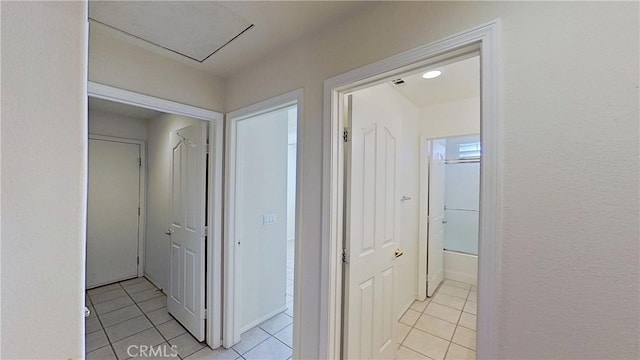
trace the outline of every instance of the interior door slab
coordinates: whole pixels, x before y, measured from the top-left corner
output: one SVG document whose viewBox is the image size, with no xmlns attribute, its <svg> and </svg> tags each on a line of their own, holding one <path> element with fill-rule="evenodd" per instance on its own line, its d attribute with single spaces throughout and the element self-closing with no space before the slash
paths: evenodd
<svg viewBox="0 0 640 360">
<path fill-rule="evenodd" d="M 345 317 L 346 329 L 344 341 L 345 359 L 390 359 L 395 356 L 397 323 L 393 309 L 394 285 L 396 274 L 394 270 L 397 241 L 397 212 L 400 208 L 397 187 L 397 145 L 399 121 L 398 117 L 364 98 L 358 95 L 351 95 L 348 100 L 351 140 L 345 146 L 347 153 L 347 219 L 346 223 L 347 238 L 346 243 L 348 262 L 345 266 Z"/>
<path fill-rule="evenodd" d="M 171 202 L 170 280 L 167 302 L 168 311 L 199 341 L 203 341 L 205 336 L 205 217 L 206 195 L 206 124 L 202 123 L 177 130 L 171 134 Z"/>
</svg>

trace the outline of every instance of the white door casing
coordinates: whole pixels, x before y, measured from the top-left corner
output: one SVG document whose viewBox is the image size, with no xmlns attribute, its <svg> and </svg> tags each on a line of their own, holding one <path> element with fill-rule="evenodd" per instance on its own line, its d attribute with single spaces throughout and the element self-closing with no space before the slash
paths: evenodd
<svg viewBox="0 0 640 360">
<path fill-rule="evenodd" d="M 443 140 L 433 140 L 429 142 L 429 164 L 428 187 L 428 248 L 427 271 L 427 296 L 431 297 L 443 279 L 444 251 L 444 203 L 445 169 L 445 155 L 446 147 Z"/>
<path fill-rule="evenodd" d="M 207 344 L 212 348 L 218 348 L 222 343 L 222 252 L 222 248 L 223 168 L 223 127 L 224 117 L 221 113 L 172 101 L 117 88 L 91 81 L 87 81 L 87 92 L 88 96 L 139 107 L 203 120 L 209 123 L 210 154 L 208 158 L 208 181 L 207 204 L 208 223 L 207 240 L 207 262 L 206 283 L 211 286 L 206 286 L 207 312 L 206 332 Z M 145 191 L 146 187 L 144 167 L 145 161 L 145 153 L 144 142 L 139 141 L 142 152 L 141 211 L 139 237 L 142 241 L 139 249 L 140 259 L 140 264 L 138 268 L 138 276 L 143 276 L 144 250 Z"/>
<path fill-rule="evenodd" d="M 207 127 L 206 122 L 177 130 L 171 133 L 172 159 L 171 189 L 170 262 L 170 275 L 167 302 L 168 311 L 199 341 L 204 341 L 205 313 L 205 235 L 206 175 L 205 168 Z"/>
<path fill-rule="evenodd" d="M 139 144 L 97 139 L 89 139 L 89 158 L 87 232 L 86 288 L 90 288 L 138 276 L 139 218 L 140 194 L 140 162 L 141 150 Z"/>
<path fill-rule="evenodd" d="M 481 188 L 479 253 L 482 259 L 478 265 L 478 332 L 477 353 L 484 358 L 497 358 L 499 347 L 497 343 L 498 323 L 492 320 L 499 311 L 500 285 L 500 258 L 502 218 L 501 214 L 502 158 L 502 115 L 501 56 L 500 48 L 501 24 L 499 19 L 460 32 L 325 80 L 323 114 L 323 176 L 322 255 L 319 334 L 319 358 L 340 358 L 344 326 L 342 310 L 344 272 L 341 261 L 345 221 L 343 214 L 344 174 L 343 113 L 340 107 L 344 94 L 364 85 L 375 83 L 383 77 L 392 79 L 412 69 L 416 70 L 426 65 L 436 63 L 442 58 L 455 56 L 469 49 L 479 49 L 481 54 L 481 126 L 483 157 L 481 168 Z M 426 249 L 426 237 L 421 237 L 420 247 Z"/>
<path fill-rule="evenodd" d="M 346 235 L 345 245 L 346 251 L 344 311 L 345 330 L 343 355 L 347 359 L 393 358 L 396 351 L 396 339 L 397 324 L 393 309 L 394 267 L 395 254 L 398 233 L 396 216 L 399 206 L 396 176 L 398 126 L 400 122 L 396 116 L 356 95 L 351 95 L 348 100 L 349 116 L 349 142 L 345 144 L 346 154 Z"/>
</svg>

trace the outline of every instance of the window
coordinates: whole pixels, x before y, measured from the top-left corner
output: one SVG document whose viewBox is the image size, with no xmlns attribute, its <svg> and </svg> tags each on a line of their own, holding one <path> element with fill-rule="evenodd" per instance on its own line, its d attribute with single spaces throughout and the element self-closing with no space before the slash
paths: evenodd
<svg viewBox="0 0 640 360">
<path fill-rule="evenodd" d="M 476 142 L 474 143 L 459 144 L 458 147 L 458 157 L 461 159 L 476 158 L 481 156 L 481 149 L 480 142 Z"/>
</svg>

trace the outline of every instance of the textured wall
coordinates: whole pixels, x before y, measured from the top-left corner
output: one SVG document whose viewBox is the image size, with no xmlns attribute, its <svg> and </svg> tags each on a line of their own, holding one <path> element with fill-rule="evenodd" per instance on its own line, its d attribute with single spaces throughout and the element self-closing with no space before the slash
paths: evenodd
<svg viewBox="0 0 640 360">
<path fill-rule="evenodd" d="M 101 111 L 89 109 L 89 115 L 88 128 L 90 134 L 109 136 L 132 139 L 146 140 L 147 136 L 147 121 L 145 120 L 129 117 Z"/>
<path fill-rule="evenodd" d="M 1 359 L 80 358 L 84 356 L 84 273 L 86 201 L 87 122 L 86 109 L 86 2 L 6 2 L 2 1 L 1 6 L 2 79 L 1 83 L 2 179 L 2 260 Z"/>
<path fill-rule="evenodd" d="M 218 111 L 224 111 L 224 84 L 221 79 L 188 66 L 163 57 L 149 51 L 114 39 L 104 34 L 93 31 L 90 34 L 89 61 L 89 80 L 119 88 L 195 106 Z"/>
</svg>

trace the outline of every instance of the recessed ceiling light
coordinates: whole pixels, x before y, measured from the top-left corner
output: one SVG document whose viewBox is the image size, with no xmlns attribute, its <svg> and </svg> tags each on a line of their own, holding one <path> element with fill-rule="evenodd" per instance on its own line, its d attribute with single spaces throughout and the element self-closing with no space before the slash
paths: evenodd
<svg viewBox="0 0 640 360">
<path fill-rule="evenodd" d="M 437 77 L 441 75 L 443 73 L 439 70 L 430 70 L 423 74 L 422 77 L 426 79 L 432 79 Z"/>
</svg>

